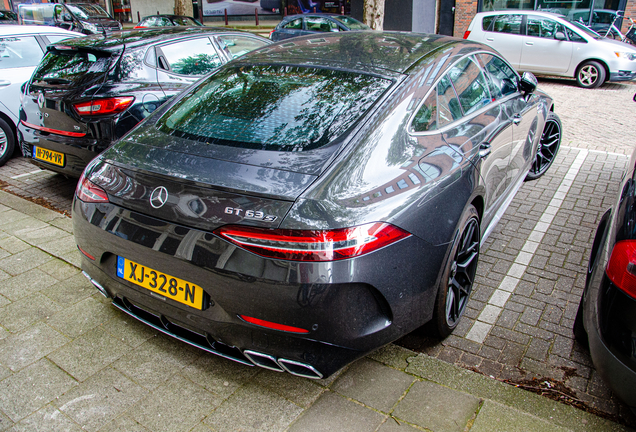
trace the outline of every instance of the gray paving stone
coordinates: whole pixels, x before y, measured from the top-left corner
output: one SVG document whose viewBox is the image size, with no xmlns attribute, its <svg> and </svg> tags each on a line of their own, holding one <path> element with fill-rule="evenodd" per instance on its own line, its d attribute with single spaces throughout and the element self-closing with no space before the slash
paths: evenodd
<svg viewBox="0 0 636 432">
<path fill-rule="evenodd" d="M 41 249 L 49 253 L 54 256 L 59 257 L 68 257 L 73 255 L 77 250 L 77 245 L 73 235 L 71 235 L 61 230 L 57 230 L 63 233 L 66 233 L 64 237 L 54 239 L 50 241 L 34 243 Z"/>
<path fill-rule="evenodd" d="M 0 431 L 5 431 L 12 427 L 15 423 L 0 411 Z"/>
<path fill-rule="evenodd" d="M 475 414 L 480 404 L 480 400 L 474 396 L 427 381 L 417 381 L 409 392 L 395 409 L 393 415 L 410 423 L 435 431 L 464 431 L 470 421 Z"/>
<path fill-rule="evenodd" d="M 291 375 L 292 374 L 282 373 L 266 370 L 262 370 L 253 378 L 253 382 L 293 402 L 297 405 L 303 408 L 309 407 L 325 390 L 325 388 L 317 384 L 312 380 L 307 379 Z"/>
<path fill-rule="evenodd" d="M 0 269 L 11 275 L 16 275 L 24 273 L 41 265 L 53 259 L 52 256 L 35 248 L 31 248 L 2 259 L 0 259 Z"/>
<path fill-rule="evenodd" d="M 80 274 L 80 270 L 79 269 L 64 262 L 60 260 L 54 259 L 38 267 L 38 269 L 46 273 L 60 281 L 69 279 L 73 276 Z"/>
<path fill-rule="evenodd" d="M 246 366 L 220 357 L 209 353 L 202 353 L 200 357 L 189 365 L 185 367 L 181 373 L 185 377 L 220 396 L 226 398 L 236 391 L 240 386 L 253 379 L 258 374 L 265 371 L 260 368 Z"/>
<path fill-rule="evenodd" d="M 381 423 L 385 420 L 385 416 L 370 409 L 350 401 L 332 392 L 326 392 L 289 428 L 289 432 L 338 432 L 342 431 L 355 432 L 366 432 L 376 430 Z"/>
<path fill-rule="evenodd" d="M 79 424 L 87 431 L 96 431 L 118 417 L 147 395 L 147 391 L 112 368 L 108 368 L 94 375 L 83 383 L 64 394 L 54 401 L 59 410 Z"/>
<path fill-rule="evenodd" d="M 51 221 L 51 225 L 55 226 L 67 232 L 72 234 L 73 232 L 72 219 L 69 217 L 61 217 L 55 219 Z"/>
<path fill-rule="evenodd" d="M 0 239 L 0 248 L 12 254 L 18 253 L 27 249 L 31 247 L 28 243 L 24 242 L 16 237 L 11 235 L 7 234 L 4 238 Z"/>
<path fill-rule="evenodd" d="M 150 430 L 145 427 L 129 417 L 125 416 L 121 416 L 111 422 L 99 430 L 102 432 L 150 432 Z"/>
<path fill-rule="evenodd" d="M 87 299 L 95 294 L 96 290 L 94 287 L 83 274 L 76 271 L 74 275 L 69 278 L 53 284 L 41 290 L 41 292 L 60 305 L 67 307 Z M 57 270 L 52 270 L 47 266 L 51 261 L 38 270 L 54 273 L 52 276 L 56 277 L 58 275 Z M 59 260 L 53 260 L 52 263 L 63 266 L 67 269 L 73 269 L 75 268 Z M 62 270 L 65 274 L 69 274 L 71 270 Z"/>
<path fill-rule="evenodd" d="M 366 359 L 361 359 L 355 363 L 335 381 L 331 388 L 336 392 L 353 399 L 382 412 L 389 413 L 415 380 L 412 376 L 400 371 L 395 370 L 374 361 Z"/>
<path fill-rule="evenodd" d="M 274 393 L 252 383 L 246 383 L 219 406 L 204 420 L 205 424 L 220 431 L 229 430 L 240 430 L 246 432 L 272 432 L 284 430 L 300 415 L 302 409 L 284 398 Z"/>
<path fill-rule="evenodd" d="M 223 399 L 178 374 L 169 379 L 165 384 L 158 388 L 150 395 L 130 410 L 129 416 L 152 431 L 173 431 L 177 432 L 191 429 L 202 420 L 215 408 L 220 405 Z"/>
<path fill-rule="evenodd" d="M 539 432 L 558 432 L 573 431 L 573 429 L 568 429 L 555 425 L 544 420 L 503 405 L 490 401 L 485 401 L 471 429 L 471 432 L 524 432 L 528 431 Z"/>
<path fill-rule="evenodd" d="M 412 426 L 405 422 L 403 422 L 389 416 L 380 427 L 377 432 L 410 432 L 421 431 L 422 429 Z"/>
<path fill-rule="evenodd" d="M 9 416 L 12 421 L 16 422 L 38 410 L 73 387 L 77 385 L 76 381 L 47 359 L 42 359 L 36 363 L 9 377 L 0 382 L 0 405 L 5 414 Z"/>
<path fill-rule="evenodd" d="M 157 336 L 159 332 L 135 319 L 123 313 L 119 313 L 110 320 L 103 324 L 103 328 L 122 342 L 131 347 L 135 348 L 152 338 Z"/>
<path fill-rule="evenodd" d="M 82 428 L 55 407 L 49 404 L 17 423 L 10 431 L 11 432 L 51 431 L 70 432 L 81 432 Z"/>
<path fill-rule="evenodd" d="M 48 355 L 48 358 L 77 380 L 81 382 L 103 369 L 132 349 L 128 345 L 122 344 L 119 340 L 108 333 L 100 326 L 85 333 L 81 336 L 52 353 Z"/>
<path fill-rule="evenodd" d="M 47 297 L 40 293 L 35 293 L 34 295 L 20 299 L 0 309 L 0 324 L 11 332 L 15 333 L 38 321 L 47 319 L 51 316 L 60 311 L 61 307 Z"/>
<path fill-rule="evenodd" d="M 181 342 L 163 335 L 150 339 L 112 364 L 115 368 L 148 390 L 153 390 L 194 361 L 201 355 L 201 351 Z"/>
<path fill-rule="evenodd" d="M 4 231 L 4 227 L 8 227 L 12 224 L 22 219 L 28 218 L 29 216 L 21 212 L 16 211 L 12 209 L 7 211 L 3 212 L 2 217 L 0 221 L 0 230 Z M 7 229 L 7 234 L 11 229 Z"/>
<path fill-rule="evenodd" d="M 74 338 L 100 325 L 114 317 L 118 312 L 112 306 L 106 305 L 91 297 L 90 297 L 65 309 L 51 317 L 47 322 L 52 327 L 69 337 Z"/>
<path fill-rule="evenodd" d="M 35 362 L 67 343 L 70 340 L 41 321 L 15 334 L 12 334 L 0 341 L 0 364 L 14 371 L 18 371 Z"/>
</svg>

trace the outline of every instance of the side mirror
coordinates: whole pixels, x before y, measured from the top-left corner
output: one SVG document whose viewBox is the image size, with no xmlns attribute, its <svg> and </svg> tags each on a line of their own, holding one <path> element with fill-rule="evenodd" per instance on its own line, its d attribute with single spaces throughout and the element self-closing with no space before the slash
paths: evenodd
<svg viewBox="0 0 636 432">
<path fill-rule="evenodd" d="M 558 31 L 557 31 L 554 36 L 554 39 L 561 41 L 562 41 L 567 39 L 565 33 Z"/>
<path fill-rule="evenodd" d="M 519 81 L 518 86 L 519 90 L 526 94 L 530 94 L 534 92 L 538 84 L 536 77 L 532 73 L 528 72 L 524 72 Z"/>
</svg>

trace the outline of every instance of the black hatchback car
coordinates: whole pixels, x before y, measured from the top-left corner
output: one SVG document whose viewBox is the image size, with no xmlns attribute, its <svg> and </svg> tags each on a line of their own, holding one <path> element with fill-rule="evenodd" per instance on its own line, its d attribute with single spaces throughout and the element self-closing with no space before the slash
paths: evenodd
<svg viewBox="0 0 636 432">
<path fill-rule="evenodd" d="M 342 15 L 322 14 L 299 14 L 285 17 L 275 28 L 270 34 L 270 40 L 277 41 L 293 37 L 318 33 L 325 33 L 347 31 L 356 31 L 371 30 L 368 26 L 349 16 Z"/>
<path fill-rule="evenodd" d="M 574 333 L 577 340 L 589 349 L 594 365 L 599 373 L 607 382 L 614 393 L 634 411 L 636 411 L 636 149 L 635 149 L 624 174 L 615 205 L 603 215 L 599 223 L 592 247 L 585 286 L 574 325 Z"/>
<path fill-rule="evenodd" d="M 269 44 L 267 39 L 244 32 L 198 27 L 147 29 L 116 32 L 107 37 L 98 35 L 51 45 L 26 87 L 18 127 L 18 136 L 23 155 L 38 166 L 78 178 L 89 161 L 169 99 L 215 68 L 253 49 Z"/>
<path fill-rule="evenodd" d="M 250 365 L 312 378 L 325 377 L 359 357 L 432 321 L 439 336 L 447 336 L 456 328 L 466 308 L 475 275 L 481 246 L 531 169 L 535 178 L 545 172 L 558 147 L 560 132 L 551 97 L 539 91 L 531 73 L 520 77 L 495 51 L 483 45 L 444 36 L 371 32 L 345 32 L 298 38 L 261 48 L 221 67 L 163 107 L 89 164 L 79 182 L 72 212 L 75 238 L 82 254 L 82 269 L 94 285 L 117 307 L 158 330 L 219 355 Z"/>
</svg>

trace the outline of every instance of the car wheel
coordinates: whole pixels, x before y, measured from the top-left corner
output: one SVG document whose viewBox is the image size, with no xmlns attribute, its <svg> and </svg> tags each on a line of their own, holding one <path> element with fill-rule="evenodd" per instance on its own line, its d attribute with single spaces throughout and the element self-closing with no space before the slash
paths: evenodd
<svg viewBox="0 0 636 432">
<path fill-rule="evenodd" d="M 580 87 L 587 88 L 595 88 L 600 86 L 605 80 L 605 68 L 599 63 L 595 61 L 587 61 L 578 68 L 576 75 L 577 82 Z"/>
<path fill-rule="evenodd" d="M 547 171 L 554 161 L 559 149 L 562 136 L 562 126 L 560 118 L 551 111 L 546 120 L 544 127 L 532 165 L 525 179 L 526 181 L 538 179 Z"/>
<path fill-rule="evenodd" d="M 4 120 L 0 118 L 0 166 L 2 166 L 9 160 L 12 155 L 14 151 L 15 145 L 15 138 L 12 126 L 10 125 Z"/>
<path fill-rule="evenodd" d="M 437 335 L 442 338 L 447 337 L 455 329 L 464 313 L 471 293 L 476 273 L 480 247 L 480 224 L 478 212 L 473 205 L 469 205 L 462 215 L 456 237 L 443 273 L 436 301 L 434 318 L 436 326 Z"/>
</svg>

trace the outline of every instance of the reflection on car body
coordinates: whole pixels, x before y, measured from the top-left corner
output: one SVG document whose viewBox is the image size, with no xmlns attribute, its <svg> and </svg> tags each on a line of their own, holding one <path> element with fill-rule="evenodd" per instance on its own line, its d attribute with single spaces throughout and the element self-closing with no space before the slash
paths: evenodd
<svg viewBox="0 0 636 432">
<path fill-rule="evenodd" d="M 371 32 L 349 32 L 299 38 L 259 49 L 225 65 L 155 112 L 143 123 L 95 159 L 81 176 L 73 206 L 74 234 L 82 255 L 82 268 L 88 278 L 115 306 L 158 330 L 213 353 L 246 364 L 311 378 L 327 377 L 346 364 L 432 321 L 439 337 L 453 332 L 465 310 L 475 275 L 480 247 L 542 151 L 544 125 L 554 118 L 552 98 L 536 89 L 536 81 L 529 73 L 521 77 L 492 50 L 483 45 L 442 36 Z M 119 265 L 130 261 L 179 282 L 163 296 L 131 279 L 117 274 Z M 195 308 L 184 304 L 176 286 L 200 286 L 204 296 Z M 163 187 L 161 203 L 151 201 Z M 549 164 L 533 173 L 543 175 Z"/>
</svg>

